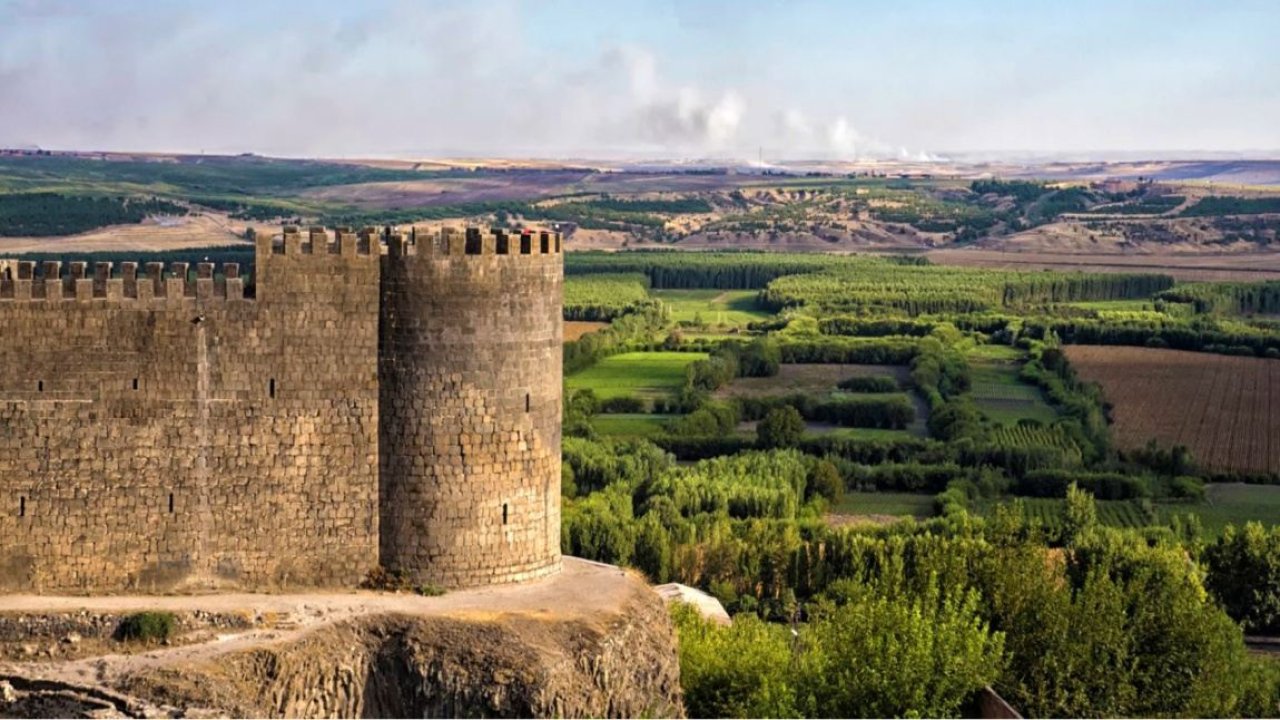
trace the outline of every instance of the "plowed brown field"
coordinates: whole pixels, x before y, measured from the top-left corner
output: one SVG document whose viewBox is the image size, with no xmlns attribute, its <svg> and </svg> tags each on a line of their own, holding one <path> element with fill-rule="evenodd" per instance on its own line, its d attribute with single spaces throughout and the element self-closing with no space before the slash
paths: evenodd
<svg viewBox="0 0 1280 720">
<path fill-rule="evenodd" d="M 1113 407 L 1113 431 L 1116 444 L 1122 448 L 1140 447 L 1153 438 L 1166 446 L 1181 444 L 1191 449 L 1197 462 L 1211 469 L 1259 472 L 1280 472 L 1280 360 L 1239 357 L 1181 351 L 1131 347 L 1069 346 L 1065 352 L 1081 378 L 1099 383 Z"/>
</svg>

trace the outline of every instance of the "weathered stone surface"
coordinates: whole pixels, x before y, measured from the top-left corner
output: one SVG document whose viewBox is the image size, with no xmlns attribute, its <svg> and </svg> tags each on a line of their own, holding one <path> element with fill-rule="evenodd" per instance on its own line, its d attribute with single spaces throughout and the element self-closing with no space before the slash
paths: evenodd
<svg viewBox="0 0 1280 720">
<path fill-rule="evenodd" d="M 433 243 L 392 242 L 401 252 L 384 258 L 378 235 L 295 233 L 259 239 L 251 298 L 236 268 L 171 266 L 122 264 L 117 278 L 109 266 L 47 263 L 38 278 L 31 263 L 13 263 L 0 281 L 0 455 L 0 592 L 146 592 L 227 588 L 355 586 L 380 560 L 421 579 L 454 587 L 524 579 L 559 568 L 560 239 L 531 238 L 524 256 L 518 242 L 475 234 L 451 236 L 457 252 L 428 252 Z"/>
<path fill-rule="evenodd" d="M 486 254 L 459 257 L 448 248 L 426 241 L 412 245 L 413 252 L 383 257 L 380 371 L 381 409 L 381 551 L 384 565 L 409 572 L 416 580 L 456 587 L 525 580 L 558 570 L 560 562 L 560 445 L 562 334 L 562 258 L 558 253 L 532 254 L 542 248 L 535 243 L 530 254 Z M 490 250 L 473 234 L 466 249 Z"/>
</svg>

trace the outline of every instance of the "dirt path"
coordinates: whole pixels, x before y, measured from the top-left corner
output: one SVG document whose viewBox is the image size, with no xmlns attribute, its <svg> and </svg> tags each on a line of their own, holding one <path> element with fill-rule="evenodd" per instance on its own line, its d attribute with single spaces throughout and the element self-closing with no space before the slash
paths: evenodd
<svg viewBox="0 0 1280 720">
<path fill-rule="evenodd" d="M 257 594 L 247 593 L 182 596 L 122 596 L 81 597 L 17 595 L 0 597 L 0 613 L 43 615 L 69 614 L 81 612 L 122 613 L 150 610 L 272 614 L 278 617 L 273 626 L 209 635 L 201 641 L 134 654 L 109 654 L 66 661 L 0 662 L 0 675 L 13 675 L 71 683 L 98 683 L 108 685 L 136 671 L 183 662 L 207 660 L 266 642 L 286 642 L 319 628 L 363 615 L 393 613 L 486 620 L 512 613 L 571 620 L 595 615 L 602 609 L 621 609 L 634 585 L 620 568 L 574 558 L 564 558 L 564 570 L 558 575 L 527 583 L 453 592 L 437 597 L 367 591 L 296 594 Z"/>
</svg>

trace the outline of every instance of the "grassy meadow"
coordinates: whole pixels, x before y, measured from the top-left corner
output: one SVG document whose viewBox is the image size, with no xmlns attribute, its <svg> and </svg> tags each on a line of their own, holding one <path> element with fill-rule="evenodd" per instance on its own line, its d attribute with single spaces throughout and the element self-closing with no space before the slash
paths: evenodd
<svg viewBox="0 0 1280 720">
<path fill-rule="evenodd" d="M 1002 425 L 1015 425 L 1019 420 L 1026 419 L 1034 420 L 1043 424 L 1049 424 L 1057 418 L 1057 413 L 1045 399 L 1041 390 L 1019 380 L 1019 365 L 1001 361 L 980 360 L 972 364 L 972 397 L 978 408 L 992 420 Z"/>
<path fill-rule="evenodd" d="M 879 515 L 908 516 L 918 518 L 927 518 L 934 514 L 934 496 L 930 494 L 899 492 L 879 492 L 851 491 L 845 493 L 841 501 L 829 507 L 829 512 L 844 515 Z"/>
<path fill-rule="evenodd" d="M 706 353 L 688 352 L 629 352 L 605 358 L 591 367 L 565 378 L 570 391 L 590 387 L 601 400 L 615 397 L 630 396 L 646 399 L 669 396 L 679 390 L 685 382 L 685 367 L 691 363 L 707 357 Z"/>
<path fill-rule="evenodd" d="M 674 290 L 652 290 L 649 295 L 659 300 L 669 309 L 671 320 L 677 323 L 692 323 L 699 322 L 710 327 L 744 327 L 749 323 L 770 318 L 774 314 L 756 307 L 757 292 L 752 290 L 678 289 Z"/>
</svg>

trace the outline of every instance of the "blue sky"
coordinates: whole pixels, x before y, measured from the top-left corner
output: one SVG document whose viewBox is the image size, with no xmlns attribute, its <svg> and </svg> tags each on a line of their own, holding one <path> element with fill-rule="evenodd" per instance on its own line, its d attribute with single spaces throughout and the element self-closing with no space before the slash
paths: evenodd
<svg viewBox="0 0 1280 720">
<path fill-rule="evenodd" d="M 980 152 L 1084 155 L 1280 151 L 1280 2 L 1074 2 L 967 0 L 944 2 L 571 2 L 567 0 L 467 2 L 188 2 L 0 0 L 0 145 L 336 156 L 395 155 L 754 157 L 760 147 L 769 158 L 956 157 Z"/>
</svg>

